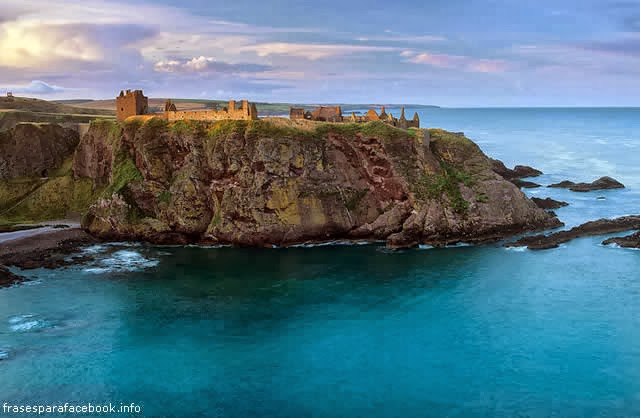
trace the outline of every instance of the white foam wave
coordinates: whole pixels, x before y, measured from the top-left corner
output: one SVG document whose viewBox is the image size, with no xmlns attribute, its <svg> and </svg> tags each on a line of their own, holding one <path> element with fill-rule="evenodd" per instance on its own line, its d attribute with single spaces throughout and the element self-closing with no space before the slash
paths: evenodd
<svg viewBox="0 0 640 418">
<path fill-rule="evenodd" d="M 598 244 L 602 247 L 616 249 L 625 250 L 636 251 L 640 251 L 640 248 L 624 247 L 623 247 L 616 243 L 612 243 L 610 244 L 605 245 L 603 244 Z"/>
<path fill-rule="evenodd" d="M 10 353 L 9 349 L 4 348 L 0 348 L 0 361 L 8 359 L 10 357 Z"/>
<path fill-rule="evenodd" d="M 40 319 L 36 319 L 34 315 L 18 315 L 11 317 L 8 321 L 10 325 L 9 329 L 14 332 L 26 332 L 41 329 L 50 325 L 45 321 Z"/>
<path fill-rule="evenodd" d="M 519 252 L 524 252 L 528 250 L 529 249 L 525 246 L 521 246 L 523 247 L 506 247 L 504 248 L 508 251 Z"/>
<path fill-rule="evenodd" d="M 106 251 L 106 247 L 107 246 L 98 244 L 99 245 L 95 245 L 83 248 L 82 251 L 85 254 L 97 254 L 102 253 Z"/>
<path fill-rule="evenodd" d="M 113 253 L 108 257 L 98 261 L 97 264 L 91 265 L 84 269 L 85 272 L 100 274 L 111 272 L 130 272 L 142 270 L 153 267 L 159 264 L 159 260 L 146 258 L 139 252 L 131 250 L 120 250 Z"/>
<path fill-rule="evenodd" d="M 472 247 L 475 245 L 471 243 L 461 242 L 459 242 L 459 243 L 442 246 L 438 247 L 430 245 L 424 244 L 420 244 L 418 245 L 418 249 L 422 249 L 422 250 L 426 249 L 443 248 L 455 248 L 468 247 Z"/>
<path fill-rule="evenodd" d="M 317 247 L 340 246 L 355 246 L 370 245 L 375 244 L 375 242 L 369 241 L 327 241 L 329 242 L 315 243 L 307 243 L 295 244 L 288 247 L 293 248 L 309 248 Z M 282 247 L 274 246 L 274 248 L 288 248 L 286 247 Z"/>
<path fill-rule="evenodd" d="M 17 324 L 31 319 L 35 317 L 35 315 L 27 314 L 23 315 L 16 315 L 8 319 L 9 324 Z"/>
</svg>

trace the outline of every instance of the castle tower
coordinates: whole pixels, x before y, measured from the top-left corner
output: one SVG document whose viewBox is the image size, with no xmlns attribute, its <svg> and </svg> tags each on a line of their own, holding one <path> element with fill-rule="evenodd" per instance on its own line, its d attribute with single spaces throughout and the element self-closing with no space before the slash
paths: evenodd
<svg viewBox="0 0 640 418">
<path fill-rule="evenodd" d="M 249 119 L 252 120 L 257 120 L 258 118 L 258 112 L 255 103 L 251 103 L 249 113 Z"/>
<path fill-rule="evenodd" d="M 408 122 L 405 117 L 405 110 L 404 105 L 401 110 L 401 115 L 397 122 L 397 127 L 404 129 L 407 129 L 409 126 Z"/>
<path fill-rule="evenodd" d="M 147 114 L 148 108 L 148 98 L 143 94 L 142 90 L 126 90 L 126 95 L 124 91 L 121 91 L 119 96 L 116 99 L 116 112 L 118 121 L 122 121 L 131 116 Z"/>
<path fill-rule="evenodd" d="M 385 106 L 382 106 L 381 111 L 379 118 L 382 120 L 386 120 L 388 117 L 388 116 L 385 110 Z"/>
<path fill-rule="evenodd" d="M 228 111 L 231 112 L 235 111 L 236 109 L 236 104 L 235 100 L 230 100 L 228 104 Z"/>
<path fill-rule="evenodd" d="M 177 111 L 176 105 L 172 103 L 171 99 L 168 99 L 165 103 L 165 112 L 173 111 Z"/>
<path fill-rule="evenodd" d="M 366 113 L 365 118 L 368 121 L 376 121 L 380 119 L 378 114 L 377 113 L 374 109 L 371 109 Z"/>
<path fill-rule="evenodd" d="M 412 120 L 409 124 L 409 127 L 413 127 L 418 128 L 420 127 L 420 120 L 417 112 L 415 112 Z"/>
</svg>

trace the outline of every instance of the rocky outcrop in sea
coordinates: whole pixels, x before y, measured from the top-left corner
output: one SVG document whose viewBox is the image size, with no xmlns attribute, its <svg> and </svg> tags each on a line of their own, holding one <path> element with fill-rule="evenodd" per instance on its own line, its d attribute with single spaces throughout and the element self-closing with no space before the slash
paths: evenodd
<svg viewBox="0 0 640 418">
<path fill-rule="evenodd" d="M 598 190 L 620 189 L 626 186 L 613 178 L 606 176 L 604 176 L 590 183 L 575 183 L 571 181 L 566 180 L 561 182 L 549 185 L 548 187 L 553 188 L 565 188 L 575 192 L 586 192 Z"/>
<path fill-rule="evenodd" d="M 73 164 L 74 179 L 89 179 L 100 193 L 85 217 L 83 225 L 92 234 L 103 239 L 140 240 L 161 243 L 205 243 L 265 246 L 337 240 L 383 240 L 395 248 L 421 244 L 444 245 L 455 242 L 479 242 L 559 226 L 558 219 L 539 208 L 514 185 L 495 173 L 490 159 L 468 138 L 441 130 L 402 130 L 375 122 L 364 124 L 325 124 L 275 119 L 254 121 L 196 122 L 132 121 L 122 124 L 107 122 L 94 123 L 77 148 Z"/>
</svg>

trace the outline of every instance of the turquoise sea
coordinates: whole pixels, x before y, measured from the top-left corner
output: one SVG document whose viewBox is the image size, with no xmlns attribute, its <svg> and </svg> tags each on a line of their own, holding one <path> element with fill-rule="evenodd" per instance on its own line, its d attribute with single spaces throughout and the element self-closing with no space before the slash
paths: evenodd
<svg viewBox="0 0 640 418">
<path fill-rule="evenodd" d="M 15 404 L 104 403 L 141 405 L 143 416 L 180 417 L 640 417 L 640 251 L 601 246 L 602 236 L 576 240 L 553 250 L 538 252 L 492 245 L 389 251 L 378 245 L 272 249 L 164 247 L 118 244 L 94 246 L 82 250 L 96 255 L 97 262 L 58 270 L 25 272 L 36 280 L 0 291 L 0 402 Z M 463 131 L 488 154 L 509 164 L 528 164 L 547 173 L 534 181 L 544 184 L 566 179 L 587 182 L 607 174 L 627 184 L 627 189 L 583 194 L 543 187 L 526 193 L 565 200 L 572 204 L 556 212 L 569 227 L 596 218 L 640 213 L 640 109 L 430 109 L 419 112 L 424 126 Z"/>
</svg>

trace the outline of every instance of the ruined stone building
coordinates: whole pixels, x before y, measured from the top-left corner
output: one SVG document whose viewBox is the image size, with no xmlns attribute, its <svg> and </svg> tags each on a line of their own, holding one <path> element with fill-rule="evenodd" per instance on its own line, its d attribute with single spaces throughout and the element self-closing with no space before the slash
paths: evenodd
<svg viewBox="0 0 640 418">
<path fill-rule="evenodd" d="M 143 94 L 142 90 L 126 90 L 126 94 L 123 90 L 116 99 L 116 108 L 117 118 L 120 122 L 131 116 L 148 114 L 148 98 Z"/>
<path fill-rule="evenodd" d="M 290 119 L 305 119 L 318 121 L 339 122 L 344 122 L 361 123 L 373 121 L 380 121 L 402 129 L 407 129 L 412 127 L 419 128 L 420 124 L 419 116 L 416 112 L 411 120 L 407 120 L 405 116 L 405 108 L 402 107 L 400 118 L 396 118 L 390 113 L 386 113 L 386 108 L 382 106 L 380 115 L 374 109 L 370 109 L 364 116 L 358 116 L 353 113 L 348 117 L 343 117 L 341 107 L 339 106 L 322 106 L 315 108 L 312 112 L 306 111 L 302 108 L 290 108 Z"/>
<path fill-rule="evenodd" d="M 142 90 L 126 90 L 126 93 L 122 91 L 116 99 L 117 113 L 117 120 L 122 121 L 131 116 L 148 115 L 148 117 L 158 117 L 163 118 L 171 122 L 181 120 L 191 120 L 210 121 L 238 119 L 243 120 L 255 120 L 259 118 L 255 104 L 250 104 L 247 100 L 243 100 L 238 108 L 235 100 L 228 101 L 228 106 L 220 110 L 215 109 L 211 110 L 200 110 L 184 111 L 178 110 L 171 100 L 166 101 L 163 113 L 148 114 L 148 98 L 144 96 Z"/>
<path fill-rule="evenodd" d="M 290 119 L 294 120 L 299 119 L 305 119 L 305 112 L 304 108 L 295 108 L 291 107 L 290 110 Z"/>
<path fill-rule="evenodd" d="M 343 122 L 342 110 L 340 106 L 321 106 L 313 109 L 313 111 L 305 111 L 304 108 L 290 108 L 290 119 L 304 119 L 317 121 L 334 122 Z"/>
<path fill-rule="evenodd" d="M 343 120 L 342 111 L 340 106 L 321 106 L 316 108 L 311 112 L 313 120 L 331 122 L 342 122 Z"/>
</svg>

